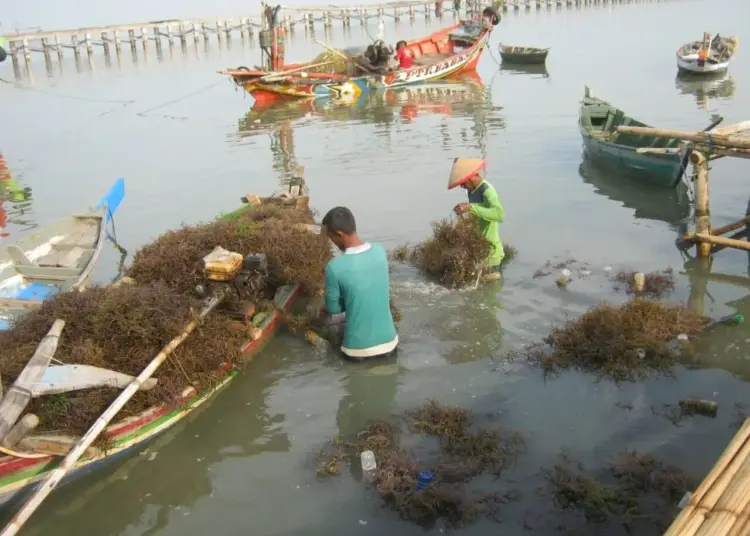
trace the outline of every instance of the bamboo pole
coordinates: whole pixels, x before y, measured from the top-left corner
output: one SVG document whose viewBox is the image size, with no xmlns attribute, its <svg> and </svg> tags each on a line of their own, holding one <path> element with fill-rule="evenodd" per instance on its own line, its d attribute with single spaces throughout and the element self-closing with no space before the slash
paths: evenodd
<svg viewBox="0 0 750 536">
<path fill-rule="evenodd" d="M 673 138 L 700 143 L 705 145 L 739 149 L 750 149 L 750 140 L 738 138 L 737 136 L 721 134 L 717 135 L 710 132 L 694 132 L 644 127 L 618 126 L 617 132 L 637 135 L 652 136 L 659 138 Z"/>
<path fill-rule="evenodd" d="M 153 360 L 143 370 L 120 394 L 100 416 L 87 432 L 80 439 L 58 467 L 53 470 L 47 478 L 14 516 L 0 534 L 0 536 L 14 536 L 49 494 L 73 467 L 86 450 L 105 429 L 108 424 L 139 389 L 141 385 L 153 375 L 159 367 L 178 346 L 191 334 L 202 320 L 223 300 L 224 296 L 220 295 L 213 297 L 195 319 L 188 323 L 182 333 L 169 342 Z"/>
<path fill-rule="evenodd" d="M 709 235 L 711 231 L 709 204 L 708 173 L 708 163 L 702 153 L 693 150 L 690 156 L 690 160 L 696 170 L 695 191 L 695 222 L 696 236 L 703 235 Z M 706 257 L 710 256 L 711 245 L 702 241 L 698 245 L 697 252 L 699 257 Z"/>
<path fill-rule="evenodd" d="M 735 222 L 725 225 L 721 227 L 712 229 L 711 234 L 715 236 L 719 236 L 735 230 L 750 224 L 750 215 L 746 215 L 746 216 L 739 220 Z"/>
<path fill-rule="evenodd" d="M 717 245 L 750 251 L 750 242 L 744 240 L 740 240 L 711 235 L 706 233 L 687 233 L 689 240 L 693 240 L 699 242 L 699 246 L 708 246 L 710 250 L 710 245 Z"/>
</svg>

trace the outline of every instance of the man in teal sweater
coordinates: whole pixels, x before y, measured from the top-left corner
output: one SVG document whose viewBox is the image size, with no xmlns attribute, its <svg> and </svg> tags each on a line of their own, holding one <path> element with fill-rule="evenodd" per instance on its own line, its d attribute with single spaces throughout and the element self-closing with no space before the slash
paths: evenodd
<svg viewBox="0 0 750 536">
<path fill-rule="evenodd" d="M 491 244 L 492 250 L 488 259 L 488 279 L 498 279 L 500 274 L 500 266 L 504 257 L 504 250 L 499 235 L 499 224 L 504 221 L 504 209 L 500 203 L 496 190 L 482 177 L 481 173 L 486 167 L 486 161 L 481 159 L 455 158 L 449 179 L 448 190 L 459 186 L 468 192 L 468 203 L 460 203 L 454 208 L 454 212 L 458 215 L 470 213 L 477 218 L 479 227 L 482 234 Z"/>
<path fill-rule="evenodd" d="M 343 253 L 328 263 L 325 274 L 325 304 L 327 313 L 333 316 L 345 314 L 346 322 L 341 350 L 345 358 L 358 361 L 373 358 L 394 355 L 398 345 L 398 337 L 390 309 L 389 267 L 386 252 L 380 245 L 363 242 L 358 236 L 354 217 L 351 211 L 344 207 L 335 207 L 326 214 L 322 221 L 323 230 L 331 240 Z"/>
</svg>

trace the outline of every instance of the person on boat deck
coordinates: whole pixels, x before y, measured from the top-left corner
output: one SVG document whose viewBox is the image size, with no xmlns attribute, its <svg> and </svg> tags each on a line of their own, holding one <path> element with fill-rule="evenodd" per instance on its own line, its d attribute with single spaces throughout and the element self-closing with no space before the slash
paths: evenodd
<svg viewBox="0 0 750 536">
<path fill-rule="evenodd" d="M 334 318 L 345 318 L 343 342 L 341 349 L 344 358 L 357 361 L 379 357 L 395 355 L 399 341 L 390 309 L 389 267 L 386 252 L 382 246 L 362 241 L 357 234 L 355 218 L 350 210 L 344 207 L 335 207 L 326 214 L 322 221 L 323 232 L 344 253 L 328 262 L 325 272 L 325 311 Z"/>
<path fill-rule="evenodd" d="M 413 65 L 413 59 L 407 47 L 407 42 L 402 40 L 397 43 L 396 48 L 396 52 L 395 59 L 399 61 L 400 68 L 405 69 L 411 68 Z"/>
<path fill-rule="evenodd" d="M 499 235 L 499 223 L 503 222 L 505 217 L 504 210 L 500 202 L 495 188 L 484 179 L 481 173 L 486 167 L 486 161 L 481 159 L 463 158 L 455 158 L 449 178 L 448 189 L 452 189 L 459 186 L 468 192 L 468 203 L 460 203 L 454 207 L 455 214 L 460 215 L 469 213 L 476 217 L 481 233 L 490 243 L 492 248 L 488 261 L 488 270 L 485 279 L 490 280 L 500 279 L 501 273 L 501 263 L 504 257 L 504 250 Z"/>
</svg>

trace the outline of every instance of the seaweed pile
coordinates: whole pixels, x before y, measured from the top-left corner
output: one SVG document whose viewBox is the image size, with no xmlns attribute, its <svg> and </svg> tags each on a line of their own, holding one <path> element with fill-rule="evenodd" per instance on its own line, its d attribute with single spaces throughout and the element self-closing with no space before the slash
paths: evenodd
<svg viewBox="0 0 750 536">
<path fill-rule="evenodd" d="M 311 213 L 273 207 L 247 210 L 229 215 L 222 220 L 183 228 L 165 233 L 152 243 L 137 251 L 126 275 L 140 283 L 160 282 L 178 293 L 192 294 L 198 285 L 205 282 L 202 258 L 218 245 L 230 251 L 264 253 L 267 257 L 269 277 L 266 283 L 273 288 L 286 284 L 299 284 L 303 293 L 313 295 L 323 290 L 325 266 L 332 255 L 327 237 L 313 233 L 293 224 L 300 223 L 309 223 L 313 222 Z"/>
<path fill-rule="evenodd" d="M 574 463 L 569 456 L 561 455 L 559 463 L 548 469 L 543 469 L 542 474 L 547 482 L 546 490 L 552 493 L 556 505 L 561 509 L 581 512 L 588 523 L 603 523 L 614 517 L 632 533 L 634 523 L 643 522 L 658 526 L 662 533 L 677 513 L 677 504 L 687 491 L 694 490 L 696 482 L 688 475 L 679 469 L 665 464 L 654 456 L 633 451 L 625 451 L 617 454 L 611 459 L 601 480 L 588 475 L 581 464 Z"/>
<path fill-rule="evenodd" d="M 573 368 L 615 381 L 633 381 L 644 378 L 653 373 L 668 373 L 678 357 L 677 349 L 668 344 L 680 334 L 692 334 L 701 331 L 707 319 L 684 307 L 648 300 L 635 300 L 618 307 L 603 302 L 574 320 L 566 322 L 564 326 L 554 328 L 542 342 L 530 345 L 522 350 L 521 354 L 540 365 L 545 375 L 553 375 L 567 369 Z"/>
<path fill-rule="evenodd" d="M 95 366 L 137 376 L 168 342 L 175 338 L 204 306 L 196 286 L 205 282 L 202 258 L 217 246 L 243 253 L 266 253 L 269 273 L 254 299 L 258 310 L 263 309 L 279 285 L 297 283 L 309 294 L 322 290 L 325 266 L 332 253 L 327 238 L 307 231 L 296 224 L 312 222 L 311 212 L 285 206 L 247 206 L 222 220 L 168 232 L 136 253 L 133 264 L 127 271 L 131 284 L 60 294 L 16 320 L 11 330 L 0 333 L 0 375 L 6 389 L 11 386 L 57 317 L 66 323 L 54 358 L 63 363 Z M 213 314 L 207 316 L 195 332 L 182 343 L 156 373 L 157 384 L 153 389 L 136 393 L 117 418 L 132 415 L 158 404 L 180 404 L 179 397 L 189 387 L 199 389 L 211 386 L 223 364 L 238 364 L 242 362 L 241 348 L 248 338 L 249 326 L 225 315 Z M 120 392 L 117 388 L 101 387 L 35 398 L 28 408 L 40 418 L 39 429 L 78 433 L 85 431 Z"/>
<path fill-rule="evenodd" d="M 484 273 L 492 246 L 481 234 L 474 218 L 470 216 L 454 220 L 444 219 L 432 223 L 432 236 L 415 246 L 403 245 L 394 249 L 391 253 L 392 260 L 410 263 L 426 274 L 434 278 L 441 284 L 449 288 L 459 288 L 476 285 Z M 503 246 L 506 253 L 502 264 L 509 262 L 516 254 L 515 248 L 507 244 Z"/>
<path fill-rule="evenodd" d="M 93 287 L 83 292 L 64 293 L 43 303 L 41 307 L 21 317 L 10 331 L 0 332 L 0 375 L 7 390 L 25 366 L 56 318 L 64 319 L 66 323 L 54 358 L 65 364 L 79 364 L 101 367 L 136 376 L 170 340 L 180 334 L 185 326 L 202 307 L 200 300 L 176 294 L 160 283 L 142 286 L 128 285 L 112 288 Z M 241 362 L 241 348 L 248 335 L 232 327 L 230 318 L 218 315 L 209 315 L 194 334 L 183 343 L 156 373 L 157 386 L 149 391 L 138 391 L 121 412 L 120 417 L 135 414 L 160 403 L 172 403 L 188 387 L 205 387 L 210 385 L 223 362 Z M 40 429 L 79 433 L 84 432 L 119 394 L 120 389 L 104 387 L 34 398 L 28 409 L 40 418 Z"/>
<path fill-rule="evenodd" d="M 501 493 L 482 493 L 470 489 L 471 479 L 486 472 L 499 475 L 525 447 L 519 434 L 478 426 L 467 409 L 445 406 L 433 400 L 422 407 L 404 415 L 405 423 L 375 421 L 363 430 L 351 441 L 338 438 L 319 454 L 318 475 L 325 476 L 340 474 L 339 461 L 358 463 L 357 454 L 370 449 L 375 455 L 377 463 L 373 484 L 386 505 L 398 513 L 403 519 L 422 525 L 431 524 L 443 517 L 449 527 L 465 526 L 484 516 L 494 517 L 502 504 L 517 499 L 512 491 Z M 400 423 L 410 432 L 439 439 L 439 451 L 419 459 L 400 445 L 405 434 Z M 434 479 L 424 491 L 417 491 L 417 473 L 427 469 L 434 471 Z"/>
</svg>

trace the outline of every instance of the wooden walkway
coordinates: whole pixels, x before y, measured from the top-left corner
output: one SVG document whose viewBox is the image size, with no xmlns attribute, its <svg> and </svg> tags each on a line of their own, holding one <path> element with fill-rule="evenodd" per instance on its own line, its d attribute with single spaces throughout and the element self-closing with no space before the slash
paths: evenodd
<svg viewBox="0 0 750 536">
<path fill-rule="evenodd" d="M 745 536 L 750 534 L 750 419 L 746 419 L 744 424 L 730 443 L 709 474 L 692 495 L 689 502 L 684 508 L 667 531 L 664 536 Z"/>
<path fill-rule="evenodd" d="M 140 47 L 146 54 L 151 43 L 159 50 L 165 41 L 172 47 L 177 39 L 184 47 L 190 39 L 196 43 L 214 38 L 221 42 L 237 33 L 243 38 L 253 35 L 261 26 L 260 14 L 225 19 L 213 18 L 194 20 L 175 19 L 76 29 L 17 33 L 4 35 L 9 47 L 9 53 L 16 68 L 21 61 L 32 62 L 32 54 L 42 54 L 48 64 L 56 57 L 61 61 L 65 50 L 71 50 L 78 59 L 84 50 L 89 57 L 100 51 L 109 56 L 113 50 L 119 57 L 124 43 L 135 55 Z M 282 21 L 287 30 L 292 31 L 299 24 L 310 29 L 319 24 L 329 28 L 338 20 L 345 27 L 350 26 L 352 20 L 359 20 L 363 27 L 371 18 L 380 19 L 388 17 L 398 20 L 407 16 L 412 20 L 419 16 L 429 19 L 433 14 L 438 18 L 447 13 L 472 15 L 489 3 L 481 0 L 407 0 L 386 3 L 319 7 L 296 7 L 282 6 Z M 588 6 L 604 6 L 659 2 L 668 0 L 506 0 L 502 7 L 503 11 L 560 10 L 567 7 L 577 9 Z"/>
</svg>

